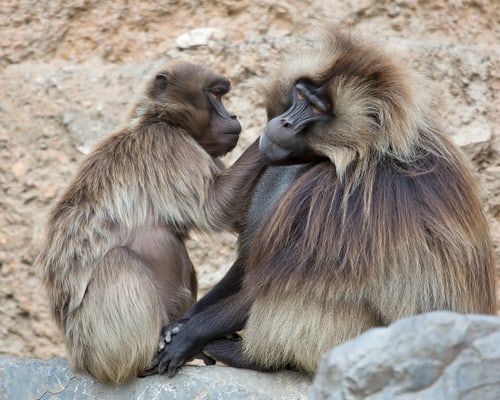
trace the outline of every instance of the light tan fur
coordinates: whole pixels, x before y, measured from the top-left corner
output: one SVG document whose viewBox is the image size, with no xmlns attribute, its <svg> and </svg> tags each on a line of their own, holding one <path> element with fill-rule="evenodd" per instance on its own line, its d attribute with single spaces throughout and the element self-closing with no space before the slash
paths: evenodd
<svg viewBox="0 0 500 400">
<path fill-rule="evenodd" d="M 274 296 L 270 294 L 257 298 L 253 305 L 243 338 L 244 350 L 246 356 L 266 369 L 274 369 L 278 366 L 286 366 L 313 374 L 319 365 L 320 356 L 335 346 L 344 342 L 372 327 L 380 325 L 380 321 L 377 320 L 366 306 L 360 302 L 358 297 L 344 298 L 340 296 L 330 298 L 327 302 L 312 295 L 308 297 L 302 296 L 297 298 L 295 290 Z M 317 334 L 322 331 L 326 334 Z"/>
</svg>

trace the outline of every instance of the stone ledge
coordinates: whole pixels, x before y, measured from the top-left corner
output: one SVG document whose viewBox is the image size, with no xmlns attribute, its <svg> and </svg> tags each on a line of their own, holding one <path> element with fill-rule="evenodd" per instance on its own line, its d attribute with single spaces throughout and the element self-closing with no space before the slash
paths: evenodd
<svg viewBox="0 0 500 400">
<path fill-rule="evenodd" d="M 67 361 L 59 357 L 45 360 L 35 359 L 24 359 L 7 356 L 0 356 L 0 400 L 50 399 L 71 400 L 75 399 L 96 400 L 142 399 L 153 400 L 157 399 L 182 400 L 191 399 L 202 400 L 206 399 L 215 400 L 245 400 L 306 399 L 311 380 L 303 375 L 288 371 L 273 373 L 264 373 L 221 366 L 184 366 L 174 378 L 170 379 L 166 376 L 153 376 L 135 380 L 128 384 L 116 387 L 99 383 L 87 376 L 75 375 L 69 370 Z"/>
</svg>

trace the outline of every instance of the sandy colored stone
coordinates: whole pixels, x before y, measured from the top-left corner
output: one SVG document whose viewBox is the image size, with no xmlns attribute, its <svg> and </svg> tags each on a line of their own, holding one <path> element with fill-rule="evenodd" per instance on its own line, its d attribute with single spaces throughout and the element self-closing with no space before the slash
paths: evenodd
<svg viewBox="0 0 500 400">
<path fill-rule="evenodd" d="M 303 35 L 318 25 L 320 20 L 334 20 L 342 27 L 386 44 L 388 48 L 430 78 L 442 126 L 462 147 L 479 178 L 497 255 L 500 261 L 500 115 L 500 47 L 499 3 L 494 1 L 447 1 L 419 2 L 415 0 L 291 1 L 283 2 L 264 0 L 253 1 L 225 0 L 214 2 L 195 2 L 186 0 L 142 1 L 55 0 L 50 2 L 5 0 L 1 3 L 0 24 L 0 198 L 0 353 L 29 357 L 65 356 L 61 336 L 50 317 L 45 295 L 32 264 L 38 252 L 49 210 L 72 178 L 79 163 L 101 137 L 110 133 L 123 123 L 132 99 L 152 65 L 160 59 L 185 60 L 204 64 L 229 78 L 234 88 L 225 101 L 226 107 L 239 116 L 244 130 L 238 148 L 225 159 L 229 164 L 256 138 L 266 121 L 262 97 L 246 83 L 253 78 L 264 75 L 277 63 L 281 52 L 303 41 Z M 206 292 L 225 272 L 234 260 L 235 236 L 229 233 L 208 235 L 194 233 L 188 247 L 200 279 L 200 293 Z M 176 45 L 176 38 L 197 29 L 216 29 L 206 44 L 181 50 Z"/>
</svg>

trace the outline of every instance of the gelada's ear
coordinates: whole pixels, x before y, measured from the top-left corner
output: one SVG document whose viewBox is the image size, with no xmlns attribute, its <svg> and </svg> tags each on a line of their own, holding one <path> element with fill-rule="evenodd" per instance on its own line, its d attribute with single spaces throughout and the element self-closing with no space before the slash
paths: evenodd
<svg viewBox="0 0 500 400">
<path fill-rule="evenodd" d="M 168 84 L 169 76 L 165 73 L 160 73 L 156 75 L 152 89 L 152 91 L 153 97 L 157 98 L 164 94 L 167 88 Z"/>
</svg>

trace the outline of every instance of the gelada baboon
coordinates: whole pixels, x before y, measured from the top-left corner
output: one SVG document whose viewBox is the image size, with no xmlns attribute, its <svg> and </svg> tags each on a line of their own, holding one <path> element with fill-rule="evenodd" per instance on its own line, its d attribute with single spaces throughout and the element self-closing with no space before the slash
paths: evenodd
<svg viewBox="0 0 500 400">
<path fill-rule="evenodd" d="M 253 183 L 260 162 L 257 142 L 231 168 L 221 171 L 217 157 L 233 149 L 238 140 L 241 127 L 236 117 L 225 110 L 220 98 L 230 90 L 229 81 L 202 67 L 190 64 L 178 64 L 161 70 L 148 82 L 144 94 L 138 100 L 125 127 L 102 141 L 82 163 L 74 179 L 53 209 L 49 219 L 46 243 L 37 261 L 42 271 L 53 314 L 63 332 L 71 366 L 75 371 L 86 372 L 103 382 L 118 384 L 128 381 L 145 368 L 156 353 L 161 327 L 179 317 L 196 301 L 197 279 L 184 244 L 189 229 L 218 230 L 230 228 L 240 198 Z"/>
<path fill-rule="evenodd" d="M 496 308 L 494 269 L 489 231 L 478 196 L 478 188 L 459 151 L 437 128 L 424 88 L 415 73 L 403 67 L 395 56 L 328 27 L 319 46 L 289 57 L 265 83 L 269 121 L 260 139 L 260 151 L 271 164 L 257 184 L 241 231 L 238 259 L 226 276 L 178 321 L 164 329 L 161 347 L 165 347 L 154 360 L 152 367 L 172 375 L 190 356 L 201 350 L 208 356 L 232 366 L 268 370 L 291 368 L 314 374 L 322 353 L 372 327 L 386 325 L 402 317 L 434 310 L 448 310 L 466 313 L 494 313 Z M 244 329 L 241 340 L 232 340 L 225 335 Z"/>
</svg>

